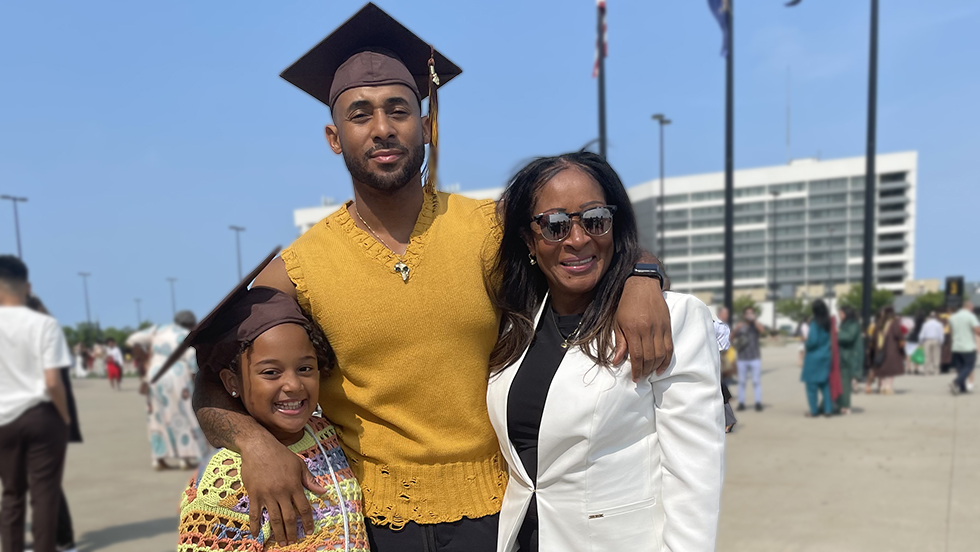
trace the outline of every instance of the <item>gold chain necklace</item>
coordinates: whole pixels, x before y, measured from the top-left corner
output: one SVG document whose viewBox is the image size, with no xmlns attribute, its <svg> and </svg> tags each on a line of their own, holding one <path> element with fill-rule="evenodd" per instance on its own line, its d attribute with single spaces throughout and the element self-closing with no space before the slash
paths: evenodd
<svg viewBox="0 0 980 552">
<path fill-rule="evenodd" d="M 581 324 L 584 319 L 584 315 L 579 321 L 572 333 L 567 337 L 564 336 L 557 322 L 556 317 L 555 311 L 549 307 L 549 310 L 551 310 L 551 316 L 554 326 L 560 337 L 562 337 L 563 341 L 560 346 L 564 349 L 567 349 L 570 340 L 573 340 L 577 335 L 580 328 Z"/>
<path fill-rule="evenodd" d="M 357 217 L 373 236 L 373 237 L 396 256 L 399 260 L 394 267 L 394 271 L 402 276 L 403 281 L 407 282 L 409 278 L 410 269 L 397 254 L 395 254 L 393 249 L 380 237 L 363 218 L 359 213 L 356 202 L 353 205 L 355 214 Z"/>
</svg>

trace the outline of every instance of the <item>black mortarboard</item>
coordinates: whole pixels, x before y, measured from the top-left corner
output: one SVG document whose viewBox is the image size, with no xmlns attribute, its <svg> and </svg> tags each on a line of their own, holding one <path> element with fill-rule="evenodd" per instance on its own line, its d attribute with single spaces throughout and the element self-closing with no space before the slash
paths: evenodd
<svg viewBox="0 0 980 552">
<path fill-rule="evenodd" d="M 281 77 L 332 108 L 335 100 L 343 91 L 362 86 L 378 86 L 390 84 L 404 84 L 412 88 L 420 101 L 429 95 L 430 57 L 434 63 L 434 70 L 438 77 L 436 86 L 446 83 L 461 72 L 460 68 L 374 4 L 369 3 L 283 72 Z"/>
<path fill-rule="evenodd" d="M 242 344 L 250 342 L 267 330 L 278 325 L 288 323 L 304 324 L 309 323 L 295 299 L 276 289 L 261 286 L 248 289 L 249 285 L 274 258 L 279 250 L 277 246 L 269 256 L 246 276 L 186 337 L 172 353 L 153 379 L 154 383 L 176 362 L 183 356 L 189 347 L 195 347 L 199 369 L 217 371 L 227 366 L 240 352 Z"/>
</svg>

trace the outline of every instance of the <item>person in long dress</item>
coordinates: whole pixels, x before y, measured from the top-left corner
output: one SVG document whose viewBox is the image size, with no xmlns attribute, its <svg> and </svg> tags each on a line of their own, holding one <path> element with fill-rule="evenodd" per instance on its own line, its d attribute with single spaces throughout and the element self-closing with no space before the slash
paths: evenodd
<svg viewBox="0 0 980 552">
<path fill-rule="evenodd" d="M 180 468 L 187 469 L 198 465 L 212 450 L 200 428 L 191 403 L 197 366 L 194 350 L 190 348 L 179 362 L 175 363 L 156 383 L 149 384 L 149 403 L 148 428 L 153 468 L 160 470 L 168 468 L 167 459 L 176 460 Z M 174 318 L 174 324 L 149 328 L 132 334 L 127 341 L 128 346 L 141 349 L 149 354 L 149 366 L 144 382 L 150 382 L 163 365 L 172 351 L 178 347 L 196 323 L 196 317 L 189 311 L 179 311 Z"/>
</svg>

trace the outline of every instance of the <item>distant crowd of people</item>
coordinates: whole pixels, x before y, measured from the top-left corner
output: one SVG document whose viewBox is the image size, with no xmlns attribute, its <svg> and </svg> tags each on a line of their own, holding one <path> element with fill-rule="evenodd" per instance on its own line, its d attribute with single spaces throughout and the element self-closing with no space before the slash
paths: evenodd
<svg viewBox="0 0 980 552">
<path fill-rule="evenodd" d="M 61 486 L 68 443 L 83 441 L 72 389 L 72 375 L 81 379 L 92 373 L 105 376 L 113 389 L 120 390 L 126 360 L 115 338 L 88 347 L 77 343 L 73 355 L 60 325 L 31 291 L 27 266 L 16 256 L 4 255 L 0 257 L 0 480 L 3 490 L 0 530 L 0 548 L 3 552 L 25 550 L 26 500 L 31 497 L 33 551 L 77 552 L 69 506 Z M 153 468 L 194 468 L 213 451 L 203 436 L 190 404 L 196 363 L 191 353 L 187 362 L 175 367 L 153 384 L 151 380 L 168 355 L 197 322 L 192 312 L 179 312 L 173 325 L 149 328 L 132 334 L 125 345 L 133 352 L 132 367 L 141 377 L 141 393 L 147 395 L 148 422 Z"/>
<path fill-rule="evenodd" d="M 946 308 L 910 317 L 899 317 L 892 306 L 883 307 L 864 332 L 859 315 L 851 306 L 840 305 L 835 317 L 825 300 L 817 299 L 810 306 L 813 315 L 798 325 L 796 336 L 800 341 L 801 380 L 805 385 L 808 408 L 804 414 L 809 417 L 851 414 L 851 397 L 855 393 L 890 395 L 895 393 L 894 378 L 907 374 L 933 375 L 955 373 L 955 379 L 949 384 L 952 394 L 968 393 L 974 389 L 974 369 L 980 344 L 980 312 L 971 301 L 966 301 L 957 309 Z M 721 353 L 722 379 L 727 400 L 727 386 L 737 383 L 737 412 L 746 410 L 746 389 L 751 382 L 755 411 L 763 411 L 760 338 L 772 332 L 758 321 L 755 307 L 743 308 L 740 321 L 731 328 L 731 348 Z M 718 324 L 730 324 L 728 309 L 720 308 L 717 315 Z"/>
</svg>

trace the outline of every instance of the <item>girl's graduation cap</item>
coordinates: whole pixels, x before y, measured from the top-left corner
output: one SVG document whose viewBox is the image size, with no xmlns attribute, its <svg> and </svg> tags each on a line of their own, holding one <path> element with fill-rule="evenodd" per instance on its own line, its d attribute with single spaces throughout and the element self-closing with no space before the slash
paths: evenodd
<svg viewBox="0 0 980 552">
<path fill-rule="evenodd" d="M 277 255 L 280 247 L 276 248 L 255 268 L 187 335 L 183 341 L 171 354 L 150 383 L 155 383 L 168 369 L 184 355 L 189 347 L 195 347 L 199 369 L 217 371 L 227 366 L 240 352 L 242 343 L 250 342 L 267 330 L 277 325 L 286 323 L 307 324 L 307 319 L 294 299 L 278 290 L 266 287 L 256 287 L 249 289 L 249 285 L 258 275 Z"/>
<path fill-rule="evenodd" d="M 400 84 L 410 87 L 419 101 L 429 96 L 429 117 L 431 132 L 427 185 L 434 192 L 438 137 L 437 115 L 438 111 L 437 88 L 463 72 L 460 68 L 373 3 L 369 3 L 327 37 L 281 73 L 281 77 L 333 109 L 335 101 L 345 91 L 358 87 Z"/>
</svg>

